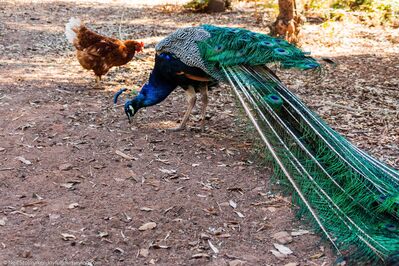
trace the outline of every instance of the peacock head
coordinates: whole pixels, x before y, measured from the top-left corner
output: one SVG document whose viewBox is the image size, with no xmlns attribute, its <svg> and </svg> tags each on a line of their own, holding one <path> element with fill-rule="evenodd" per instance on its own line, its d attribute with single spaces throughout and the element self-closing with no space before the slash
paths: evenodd
<svg viewBox="0 0 399 266">
<path fill-rule="evenodd" d="M 131 122 L 131 120 L 140 108 L 144 107 L 143 106 L 138 96 L 137 96 L 132 99 L 125 102 L 124 109 L 129 121 L 130 124 Z"/>
<path fill-rule="evenodd" d="M 143 107 L 143 95 L 139 94 L 136 90 L 131 90 L 130 95 L 131 96 L 136 96 L 130 100 L 127 100 L 124 105 L 124 109 L 127 116 L 128 116 L 129 122 L 130 123 L 131 122 L 131 118 L 135 115 L 138 110 Z M 123 88 L 114 94 L 113 101 L 116 106 L 117 103 L 119 98 L 122 94 L 128 90 L 127 88 Z"/>
</svg>

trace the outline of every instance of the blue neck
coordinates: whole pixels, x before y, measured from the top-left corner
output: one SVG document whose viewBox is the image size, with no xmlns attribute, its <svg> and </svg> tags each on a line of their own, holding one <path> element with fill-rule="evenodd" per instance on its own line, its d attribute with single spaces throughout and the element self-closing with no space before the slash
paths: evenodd
<svg viewBox="0 0 399 266">
<path fill-rule="evenodd" d="M 159 103 L 166 99 L 169 94 L 177 87 L 177 84 L 174 84 L 162 77 L 162 76 L 155 68 L 151 74 L 149 80 L 142 88 L 139 94 L 135 99 L 141 107 L 145 107 L 154 105 Z"/>
</svg>

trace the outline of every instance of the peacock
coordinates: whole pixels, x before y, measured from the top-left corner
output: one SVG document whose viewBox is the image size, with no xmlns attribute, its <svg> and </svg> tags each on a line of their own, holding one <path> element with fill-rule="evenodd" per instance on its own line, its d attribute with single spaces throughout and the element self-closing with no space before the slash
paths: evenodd
<svg viewBox="0 0 399 266">
<path fill-rule="evenodd" d="M 195 27 L 182 28 L 172 33 L 156 45 L 155 65 L 147 82 L 133 99 L 126 101 L 124 108 L 129 120 L 135 115 L 140 108 L 154 105 L 162 101 L 179 86 L 185 90 L 188 104 L 186 112 L 178 129 L 183 129 L 196 102 L 196 92 L 201 93 L 203 104 L 201 111 L 201 126 L 203 130 L 209 87 L 221 82 L 230 84 L 239 101 L 267 149 L 264 159 L 271 161 L 277 176 L 286 183 L 291 190 L 293 200 L 299 208 L 298 215 L 307 219 L 332 244 L 339 256 L 355 263 L 371 265 L 399 265 L 399 171 L 381 162 L 359 149 L 330 127 L 285 86 L 274 72 L 269 68 L 270 64 L 276 64 L 283 69 L 317 70 L 321 67 L 318 61 L 285 40 L 239 28 L 220 27 L 211 25 L 202 25 Z M 116 102 L 120 92 L 114 97 Z"/>
</svg>

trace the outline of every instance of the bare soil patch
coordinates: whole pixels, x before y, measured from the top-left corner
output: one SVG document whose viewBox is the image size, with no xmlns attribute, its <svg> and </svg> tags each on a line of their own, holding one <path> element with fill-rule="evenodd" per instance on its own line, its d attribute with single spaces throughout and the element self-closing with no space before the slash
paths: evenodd
<svg viewBox="0 0 399 266">
<path fill-rule="evenodd" d="M 11 1 L 0 5 L 0 198 L 0 261 L 6 266 L 18 261 L 27 263 L 41 261 L 91 262 L 95 265 L 227 265 L 239 259 L 249 265 L 282 265 L 294 261 L 301 265 L 329 265 L 336 259 L 328 244 L 312 233 L 294 237 L 287 245 L 294 253 L 280 260 L 270 252 L 277 242 L 271 235 L 281 231 L 312 230 L 296 219 L 289 199 L 278 194 L 270 182 L 271 169 L 258 163 L 253 153 L 255 140 L 226 85 L 212 90 L 206 133 L 199 133 L 198 114 L 191 118 L 189 131 L 174 133 L 164 129 L 175 125 L 185 108 L 185 99 L 181 90 L 177 90 L 162 104 L 142 111 L 136 116 L 134 124 L 129 126 L 121 108 L 113 108 L 112 94 L 123 86 L 136 88 L 146 80 L 151 69 L 154 44 L 176 28 L 204 23 L 245 27 L 257 31 L 264 31 L 249 11 L 232 11 L 212 16 L 203 14 L 173 13 L 163 6 L 149 7 L 110 1 L 97 2 Z M 367 36 L 354 34 L 361 30 L 356 28 L 347 33 L 353 42 L 350 50 L 339 39 L 332 43 L 322 41 L 325 36 L 313 24 L 305 28 L 304 47 L 319 56 L 329 56 L 340 63 L 334 68 L 328 66 L 320 77 L 297 77 L 295 73 L 280 73 L 289 86 L 335 128 L 367 151 L 394 166 L 399 167 L 398 81 L 399 57 L 385 30 L 370 36 L 369 41 L 361 42 Z M 123 37 L 144 41 L 147 48 L 140 58 L 122 67 L 112 69 L 103 79 L 103 90 L 93 89 L 94 77 L 79 66 L 72 49 L 63 36 L 64 25 L 71 16 L 80 17 L 91 28 L 103 34 L 119 37 L 119 25 Z M 365 43 L 372 43 L 365 52 L 360 49 Z M 144 231 L 142 225 L 150 222 L 154 223 Z"/>
</svg>

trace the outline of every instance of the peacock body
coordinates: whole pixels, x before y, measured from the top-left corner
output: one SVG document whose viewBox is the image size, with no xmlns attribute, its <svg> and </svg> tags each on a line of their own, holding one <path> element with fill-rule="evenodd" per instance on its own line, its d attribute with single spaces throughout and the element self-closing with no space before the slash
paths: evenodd
<svg viewBox="0 0 399 266">
<path fill-rule="evenodd" d="M 267 66 L 272 63 L 277 64 L 283 68 L 295 68 L 303 70 L 316 69 L 320 67 L 317 61 L 286 41 L 243 29 L 218 27 L 210 25 L 179 29 L 162 40 L 156 47 L 156 62 L 148 82 L 143 87 L 138 96 L 126 102 L 125 111 L 130 119 L 141 107 L 153 105 L 163 100 L 178 86 L 185 88 L 200 88 L 216 81 L 229 83 L 267 148 L 269 157 L 273 159 L 276 174 L 287 181 L 293 192 L 293 199 L 300 208 L 299 214 L 307 216 L 332 244 L 340 255 L 349 257 L 352 261 L 370 264 L 394 264 L 399 262 L 399 172 L 381 162 L 359 149 L 330 127 L 291 92 Z"/>
</svg>

